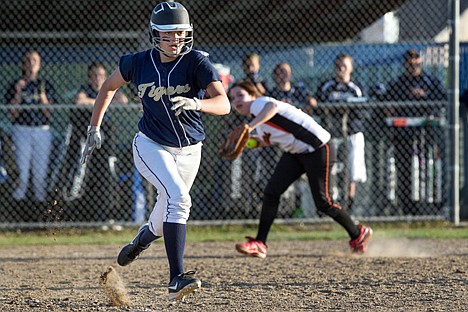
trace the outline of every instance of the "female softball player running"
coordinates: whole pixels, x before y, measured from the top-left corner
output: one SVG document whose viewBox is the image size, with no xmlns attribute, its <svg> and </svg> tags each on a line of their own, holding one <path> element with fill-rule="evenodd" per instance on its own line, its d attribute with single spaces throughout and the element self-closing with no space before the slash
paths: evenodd
<svg viewBox="0 0 468 312">
<path fill-rule="evenodd" d="M 181 300 L 187 295 L 201 287 L 201 282 L 193 276 L 194 271 L 184 272 L 184 253 L 186 234 L 186 225 L 191 206 L 190 189 L 197 174 L 201 157 L 201 149 L 205 134 L 200 112 L 216 115 L 229 114 L 230 104 L 220 78 L 204 52 L 192 50 L 193 40 L 193 31 L 187 10 L 178 2 L 164 2 L 157 5 L 152 12 L 150 23 L 150 37 L 154 48 L 142 52 L 121 57 L 119 65 L 103 85 L 96 99 L 87 136 L 87 140 L 82 157 L 82 162 L 86 162 L 95 147 L 100 148 L 101 140 L 99 129 L 103 116 L 117 89 L 130 81 L 136 85 L 143 107 L 143 115 L 138 124 L 139 131 L 133 139 L 133 153 L 135 165 L 139 171 L 158 190 L 158 198 L 147 224 L 142 225 L 133 241 L 122 249 L 117 259 L 118 265 L 125 266 L 132 262 L 156 239 L 163 236 L 170 269 L 169 292 L 169 300 Z M 206 92 L 208 98 L 204 98 Z"/>
<path fill-rule="evenodd" d="M 350 237 L 349 245 L 354 253 L 364 253 L 367 248 L 368 242 L 372 234 L 372 229 L 363 225 L 355 225 L 349 215 L 337 204 L 333 202 L 329 190 L 330 169 L 336 158 L 336 152 L 334 146 L 329 143 L 331 136 L 329 132 L 323 128 L 310 116 L 290 104 L 276 100 L 270 97 L 261 96 L 253 84 L 249 82 L 241 81 L 231 87 L 229 93 L 233 107 L 242 115 L 249 115 L 254 118 L 248 124 L 250 131 L 256 129 L 260 147 L 274 144 L 279 146 L 284 152 L 265 188 L 258 232 L 256 238 L 247 237 L 247 242 L 235 245 L 238 252 L 265 259 L 267 251 L 266 241 L 271 226 L 277 214 L 281 194 L 296 180 L 304 173 L 307 175 L 315 204 L 318 210 L 331 217 L 347 231 Z"/>
</svg>

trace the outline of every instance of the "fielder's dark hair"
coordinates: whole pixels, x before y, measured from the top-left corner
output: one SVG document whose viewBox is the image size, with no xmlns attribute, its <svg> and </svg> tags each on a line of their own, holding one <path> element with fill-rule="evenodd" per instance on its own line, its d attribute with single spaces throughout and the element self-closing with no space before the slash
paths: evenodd
<svg viewBox="0 0 468 312">
<path fill-rule="evenodd" d="M 258 90 L 258 89 L 252 82 L 244 80 L 240 80 L 242 81 L 235 82 L 229 89 L 228 95 L 230 92 L 234 87 L 238 87 L 243 89 L 246 90 L 249 95 L 257 97 L 263 96 L 262 95 Z"/>
</svg>

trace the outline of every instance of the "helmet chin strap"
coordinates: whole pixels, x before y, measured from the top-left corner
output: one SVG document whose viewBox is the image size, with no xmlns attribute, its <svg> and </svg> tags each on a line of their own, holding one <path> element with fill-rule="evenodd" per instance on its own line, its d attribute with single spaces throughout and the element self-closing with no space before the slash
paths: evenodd
<svg viewBox="0 0 468 312">
<path fill-rule="evenodd" d="M 163 50 L 159 45 L 160 44 L 156 44 L 154 45 L 157 50 L 165 55 L 165 56 L 170 57 L 175 57 L 181 54 L 179 53 L 174 53 Z"/>
<path fill-rule="evenodd" d="M 173 54 L 171 55 L 165 52 L 161 52 L 167 57 L 170 58 L 176 56 L 178 56 Z"/>
<path fill-rule="evenodd" d="M 154 47 L 160 52 L 164 54 L 166 56 L 171 58 L 172 57 L 176 57 L 180 55 L 183 55 L 189 52 L 190 52 L 191 49 L 185 45 L 181 48 L 180 52 L 176 53 L 169 52 L 164 50 L 160 47 L 159 43 L 155 42 L 157 41 L 155 39 L 153 42 Z"/>
</svg>

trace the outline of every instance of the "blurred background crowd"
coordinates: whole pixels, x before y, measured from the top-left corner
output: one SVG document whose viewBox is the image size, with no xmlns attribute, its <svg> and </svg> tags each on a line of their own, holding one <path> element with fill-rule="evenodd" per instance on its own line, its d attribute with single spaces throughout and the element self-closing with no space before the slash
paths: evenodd
<svg viewBox="0 0 468 312">
<path fill-rule="evenodd" d="M 451 147 L 453 143 L 449 131 L 451 96 L 456 94 L 460 101 L 460 171 L 461 217 L 468 217 L 465 164 L 467 152 L 468 28 L 468 0 L 458 1 L 460 30 L 458 92 L 450 84 L 450 30 L 455 14 L 449 1 L 396 0 L 377 2 L 360 0 L 304 1 L 181 1 L 191 14 L 194 31 L 194 49 L 208 52 L 227 90 L 233 82 L 242 79 L 252 80 L 263 94 L 288 102 L 316 118 L 332 135 L 340 157 L 333 170 L 333 194 L 356 219 L 450 219 Z M 148 38 L 148 13 L 158 2 L 144 1 L 20 1 L 0 3 L 0 224 L 5 225 L 57 221 L 95 223 L 110 222 L 139 223 L 145 220 L 155 202 L 154 190 L 142 180 L 132 164 L 131 143 L 141 111 L 135 88 L 129 85 L 119 90 L 103 121 L 104 147 L 96 152 L 89 164 L 82 166 L 79 161 L 94 100 L 101 86 L 121 55 L 151 48 Z M 192 220 L 233 220 L 257 219 L 260 208 L 262 191 L 279 156 L 275 146 L 259 150 L 246 149 L 240 158 L 232 162 L 222 160 L 216 153 L 228 132 L 245 120 L 233 111 L 230 115 L 214 119 L 204 115 L 207 134 L 202 165 L 193 190 Z M 279 218 L 319 220 L 304 176 L 283 195 Z"/>
</svg>

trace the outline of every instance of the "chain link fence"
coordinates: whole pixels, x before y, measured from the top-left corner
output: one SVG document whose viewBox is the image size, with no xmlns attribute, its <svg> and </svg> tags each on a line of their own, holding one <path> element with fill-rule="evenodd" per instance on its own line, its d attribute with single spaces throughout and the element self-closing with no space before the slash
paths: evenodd
<svg viewBox="0 0 468 312">
<path fill-rule="evenodd" d="M 268 94 L 290 102 L 306 111 L 332 133 L 340 157 L 332 170 L 334 199 L 346 209 L 350 208 L 350 186 L 349 141 L 355 132 L 363 132 L 366 178 L 357 184 L 351 212 L 355 218 L 381 220 L 450 219 L 448 203 L 450 174 L 448 119 L 448 64 L 449 54 L 447 40 L 439 40 L 449 17 L 448 5 L 440 1 L 387 1 L 383 4 L 360 0 L 336 1 L 182 1 L 188 9 L 194 26 L 195 49 L 208 51 L 226 86 L 246 76 L 242 64 L 244 56 L 254 53 L 260 56 L 260 77 L 264 78 Z M 139 1 L 82 1 L 78 3 L 70 1 L 8 1 L 1 4 L 0 35 L 0 145 L 0 227 L 63 223 L 67 224 L 142 223 L 149 216 L 156 199 L 155 191 L 134 168 L 131 144 L 142 111 L 133 84 L 122 88 L 118 99 L 108 108 L 103 125 L 104 144 L 84 167 L 79 161 L 93 104 L 80 102 L 80 92 L 95 97 L 97 90 L 92 83 L 104 75 L 95 68 L 104 68 L 104 74 L 111 74 L 122 55 L 151 48 L 147 33 L 150 13 L 157 2 Z M 282 152 L 275 147 L 257 150 L 246 149 L 240 158 L 232 162 L 224 161 L 217 155 L 221 142 L 234 127 L 245 120 L 233 112 L 225 117 L 202 116 L 207 132 L 200 171 L 191 191 L 193 205 L 190 219 L 211 222 L 247 222 L 258 218 L 261 206 L 262 191 Z M 278 218 L 286 220 L 325 222 L 315 209 L 305 175 L 283 193 Z M 349 55 L 352 64 L 351 83 L 334 84 L 339 66 L 336 59 L 343 54 Z M 38 80 L 26 81 L 25 57 L 32 48 L 41 56 Z M 273 74 L 277 64 L 288 63 L 291 70 L 292 89 L 280 89 Z M 467 46 L 462 44 L 461 70 L 467 69 Z M 418 79 L 403 78 L 420 65 L 423 73 Z M 405 53 L 411 49 L 417 54 L 416 61 L 405 60 Z M 52 105 L 37 106 L 44 92 Z M 468 83 L 461 76 L 461 90 L 468 89 Z M 405 87 L 395 84 L 400 76 Z M 318 105 L 311 105 L 306 99 L 313 99 Z M 15 103 L 17 94 L 22 100 Z"/>
</svg>

